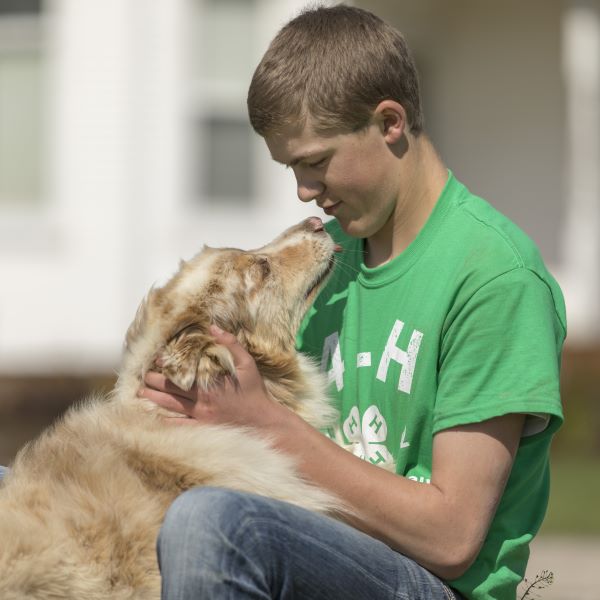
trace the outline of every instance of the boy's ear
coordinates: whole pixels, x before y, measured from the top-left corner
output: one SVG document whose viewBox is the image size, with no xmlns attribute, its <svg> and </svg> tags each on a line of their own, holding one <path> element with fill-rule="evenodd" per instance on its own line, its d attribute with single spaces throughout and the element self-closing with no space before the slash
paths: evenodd
<svg viewBox="0 0 600 600">
<path fill-rule="evenodd" d="M 400 140 L 404 134 L 407 127 L 407 121 L 406 112 L 403 106 L 399 103 L 393 100 L 384 100 L 377 105 L 374 111 L 374 117 L 379 125 L 386 142 L 389 144 L 394 144 Z"/>
<path fill-rule="evenodd" d="M 215 344 L 213 337 L 208 333 L 206 324 L 193 322 L 185 325 L 177 331 L 159 352 L 157 356 L 160 360 L 162 373 L 171 381 L 179 387 L 187 391 L 196 383 L 200 389 L 207 390 L 216 385 L 226 376 L 235 378 L 236 374 L 232 356 L 224 346 Z"/>
</svg>

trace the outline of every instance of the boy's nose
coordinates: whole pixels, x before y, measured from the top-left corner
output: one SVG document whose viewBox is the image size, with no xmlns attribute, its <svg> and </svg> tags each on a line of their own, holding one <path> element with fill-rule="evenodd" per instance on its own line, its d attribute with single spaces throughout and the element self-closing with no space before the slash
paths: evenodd
<svg viewBox="0 0 600 600">
<path fill-rule="evenodd" d="M 299 199 L 304 202 L 309 202 L 313 200 L 322 194 L 325 188 L 323 184 L 317 181 L 297 181 L 297 194 Z"/>
</svg>

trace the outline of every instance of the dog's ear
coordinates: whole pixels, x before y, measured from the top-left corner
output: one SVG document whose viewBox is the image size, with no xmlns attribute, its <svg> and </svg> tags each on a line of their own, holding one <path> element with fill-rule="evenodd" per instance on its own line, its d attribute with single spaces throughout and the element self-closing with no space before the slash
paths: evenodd
<svg viewBox="0 0 600 600">
<path fill-rule="evenodd" d="M 148 320 L 149 305 L 154 301 L 157 291 L 152 287 L 145 298 L 142 300 L 137 309 L 135 316 L 126 333 L 124 346 L 126 350 L 131 350 L 135 342 L 140 339 L 144 331 L 147 326 Z"/>
<path fill-rule="evenodd" d="M 236 378 L 235 368 L 231 354 L 226 348 L 215 343 L 213 338 L 207 331 L 207 323 L 192 322 L 183 325 L 171 338 L 158 354 L 162 372 L 168 379 L 184 390 L 188 390 L 196 383 L 200 389 L 206 390 L 217 385 L 225 376 Z"/>
</svg>

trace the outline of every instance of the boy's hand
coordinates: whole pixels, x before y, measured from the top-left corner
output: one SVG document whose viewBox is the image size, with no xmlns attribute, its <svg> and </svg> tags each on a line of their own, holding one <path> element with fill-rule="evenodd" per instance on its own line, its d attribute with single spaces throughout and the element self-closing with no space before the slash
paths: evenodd
<svg viewBox="0 0 600 600">
<path fill-rule="evenodd" d="M 279 417 L 284 408 L 270 399 L 264 385 L 253 358 L 239 343 L 235 336 L 222 330 L 215 326 L 211 326 L 211 332 L 217 343 L 226 346 L 232 354 L 237 373 L 238 381 L 237 385 L 228 379 L 219 387 L 207 392 L 200 390 L 195 385 L 188 391 L 179 388 L 160 373 L 149 371 L 144 378 L 145 387 L 139 390 L 138 395 L 149 400 L 173 412 L 181 414 L 180 422 L 191 423 L 231 424 L 255 427 L 263 427 Z"/>
</svg>

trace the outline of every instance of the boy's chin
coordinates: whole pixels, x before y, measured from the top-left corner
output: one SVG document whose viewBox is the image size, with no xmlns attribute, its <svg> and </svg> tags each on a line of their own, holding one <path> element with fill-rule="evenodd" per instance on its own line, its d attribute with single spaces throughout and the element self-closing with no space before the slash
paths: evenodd
<svg viewBox="0 0 600 600">
<path fill-rule="evenodd" d="M 365 224 L 355 220 L 347 220 L 342 217 L 336 216 L 335 218 L 344 232 L 348 235 L 352 237 L 361 239 L 364 238 L 368 238 L 372 233 L 369 229 Z"/>
</svg>

